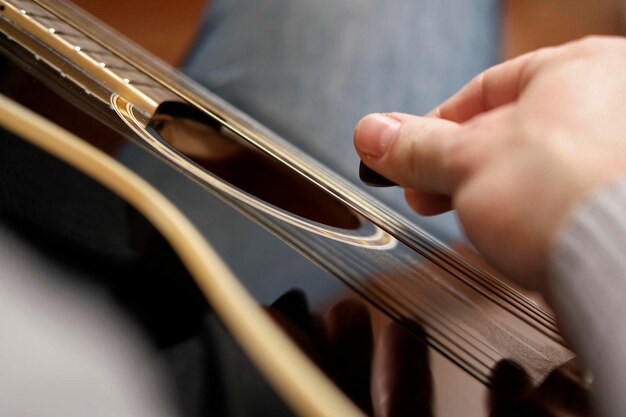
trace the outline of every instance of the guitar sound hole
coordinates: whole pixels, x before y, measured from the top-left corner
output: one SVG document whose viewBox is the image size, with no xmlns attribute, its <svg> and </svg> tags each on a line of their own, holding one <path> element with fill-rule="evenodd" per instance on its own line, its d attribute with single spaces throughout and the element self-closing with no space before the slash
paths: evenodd
<svg viewBox="0 0 626 417">
<path fill-rule="evenodd" d="M 150 122 L 149 129 L 157 133 L 177 150 L 200 166 L 234 186 L 270 204 L 301 217 L 330 226 L 345 229 L 357 229 L 360 225 L 360 221 L 350 208 L 295 171 L 249 144 L 242 138 L 202 112 L 182 103 L 168 102 L 161 104 Z"/>
</svg>

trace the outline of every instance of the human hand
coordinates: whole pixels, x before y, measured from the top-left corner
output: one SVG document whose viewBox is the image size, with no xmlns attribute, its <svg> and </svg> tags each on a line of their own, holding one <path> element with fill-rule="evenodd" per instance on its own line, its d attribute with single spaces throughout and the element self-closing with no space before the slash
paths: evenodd
<svg viewBox="0 0 626 417">
<path fill-rule="evenodd" d="M 567 362 L 555 369 L 537 386 L 533 386 L 527 372 L 510 360 L 501 360 L 492 370 L 490 381 L 491 390 L 488 395 L 489 417 L 592 417 L 597 415 L 590 401 L 589 383 L 580 375 L 585 373 L 579 366 L 575 359 Z"/>
<path fill-rule="evenodd" d="M 427 335 L 423 327 L 412 321 L 401 325 L 360 299 L 350 297 L 333 303 L 320 315 L 310 312 L 305 294 L 298 290 L 292 290 L 284 294 L 265 310 L 293 340 L 335 383 L 366 415 L 381 417 L 412 416 L 435 417 L 435 379 L 445 385 L 453 375 L 446 372 L 432 374 L 430 352 L 425 340 Z M 526 371 L 514 362 L 505 359 L 498 362 L 491 372 L 486 408 L 490 417 L 512 416 L 519 417 L 548 417 L 567 416 L 590 417 L 594 415 L 589 402 L 588 383 L 579 375 L 585 375 L 574 360 L 555 368 L 540 384 L 535 385 Z"/>
<path fill-rule="evenodd" d="M 506 275 L 533 289 L 544 289 L 550 247 L 562 223 L 573 206 L 597 187 L 626 173 L 626 40 L 619 38 L 600 38 L 594 37 L 552 48 L 538 50 L 491 68 L 478 76 L 456 94 L 425 117 L 396 113 L 367 115 L 356 126 L 354 140 L 357 151 L 366 165 L 404 187 L 407 201 L 416 212 L 427 215 L 455 208 L 469 238 L 490 263 Z"/>
<path fill-rule="evenodd" d="M 358 299 L 352 298 L 343 299 L 331 304 L 321 316 L 310 313 L 306 297 L 299 290 L 290 290 L 265 310 L 298 345 L 367 416 L 388 417 L 408 415 L 424 417 L 433 417 L 433 386 L 428 348 L 424 339 L 424 331 L 418 323 L 407 323 L 411 331 L 387 317 L 381 312 Z"/>
</svg>

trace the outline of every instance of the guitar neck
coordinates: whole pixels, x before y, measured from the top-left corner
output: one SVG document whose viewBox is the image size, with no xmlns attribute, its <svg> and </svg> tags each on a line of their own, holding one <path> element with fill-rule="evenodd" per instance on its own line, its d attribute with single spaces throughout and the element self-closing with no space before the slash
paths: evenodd
<svg viewBox="0 0 626 417">
<path fill-rule="evenodd" d="M 55 8 L 55 2 L 45 5 L 34 2 L 17 0 L 10 3 L 1 1 L 2 13 L 8 20 L 2 20 L 3 30 L 17 42 L 54 68 L 63 76 L 69 77 L 88 91 L 103 101 L 108 101 L 107 92 L 113 91 L 125 97 L 149 116 L 153 113 L 159 102 L 173 98 L 171 92 L 155 81 L 127 60 L 108 48 L 104 40 L 115 35 L 88 15 L 76 9 L 64 8 Z M 127 54 L 133 53 L 137 60 L 154 63 L 157 59 L 130 44 L 130 42 L 124 42 Z M 82 29 L 87 26 L 92 27 L 94 32 L 100 32 L 98 37 L 92 37 Z"/>
</svg>

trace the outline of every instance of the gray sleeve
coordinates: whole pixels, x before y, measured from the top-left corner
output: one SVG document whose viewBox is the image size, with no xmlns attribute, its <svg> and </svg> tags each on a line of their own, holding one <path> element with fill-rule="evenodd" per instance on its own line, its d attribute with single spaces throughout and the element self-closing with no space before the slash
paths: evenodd
<svg viewBox="0 0 626 417">
<path fill-rule="evenodd" d="M 601 188 L 573 212 L 562 231 L 551 257 L 551 273 L 548 285 L 548 295 L 566 334 L 585 365 L 590 369 L 594 377 L 593 387 L 594 399 L 601 414 L 605 416 L 622 416 L 626 411 L 626 180 Z"/>
</svg>

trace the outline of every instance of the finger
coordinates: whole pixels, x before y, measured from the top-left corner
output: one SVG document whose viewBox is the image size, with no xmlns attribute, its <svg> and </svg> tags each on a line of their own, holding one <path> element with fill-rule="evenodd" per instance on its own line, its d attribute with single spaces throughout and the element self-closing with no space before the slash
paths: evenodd
<svg viewBox="0 0 626 417">
<path fill-rule="evenodd" d="M 373 350 L 373 338 L 370 315 L 364 304 L 355 300 L 345 300 L 332 306 L 324 316 L 327 338 L 328 360 L 332 376 L 337 385 L 343 390 L 346 395 L 368 415 L 372 415 L 372 405 L 370 389 L 371 373 L 371 365 Z"/>
<path fill-rule="evenodd" d="M 516 408 L 521 398 L 529 393 L 532 388 L 532 384 L 529 375 L 518 365 L 514 362 L 509 360 L 500 360 L 491 371 L 490 382 L 491 388 L 488 399 L 490 412 L 490 416 L 495 417 L 510 415 L 511 410 Z"/>
<path fill-rule="evenodd" d="M 447 151 L 462 130 L 458 124 L 443 120 L 395 113 L 391 114 L 373 114 L 365 117 L 356 125 L 354 143 L 363 163 L 387 178 L 406 188 L 412 188 L 425 193 L 448 195 L 454 190 L 457 179 L 453 172 L 446 172 L 445 159 Z"/>
<path fill-rule="evenodd" d="M 372 390 L 375 415 L 380 417 L 397 416 L 410 416 L 433 417 L 433 383 L 427 344 L 424 339 L 424 330 L 417 324 L 410 324 L 415 334 L 394 321 L 390 321 L 382 329 L 377 339 L 373 367 L 374 376 Z"/>
<path fill-rule="evenodd" d="M 548 409 L 555 409 L 562 410 L 564 414 L 570 414 L 580 416 L 590 416 L 594 415 L 590 398 L 589 387 L 585 385 L 580 373 L 584 372 L 580 367 L 576 360 L 571 360 L 553 371 L 549 375 L 532 394 L 530 400 L 537 404 L 540 404 Z"/>
<path fill-rule="evenodd" d="M 290 290 L 277 299 L 272 305 L 264 309 L 275 322 L 309 357 L 314 362 L 319 366 L 323 365 L 323 357 L 318 335 L 314 332 L 313 319 L 308 306 L 308 302 L 304 293 L 299 290 Z"/>
<path fill-rule="evenodd" d="M 297 326 L 312 337 L 316 337 L 313 322 L 312 315 L 306 295 L 302 290 L 296 289 L 291 289 L 282 295 L 275 301 L 272 303 L 271 308 L 283 314 L 287 317 Z"/>
<path fill-rule="evenodd" d="M 421 215 L 428 216 L 442 213 L 451 210 L 452 206 L 450 197 L 438 194 L 433 194 L 421 192 L 417 190 L 409 188 L 404 190 L 405 198 L 409 206 L 416 212 Z"/>
<path fill-rule="evenodd" d="M 492 67 L 481 73 L 455 94 L 426 116 L 435 117 L 459 123 L 463 123 L 480 114 L 510 103 L 517 100 L 532 77 L 542 66 L 560 56 L 563 51 L 562 48 L 545 48 L 525 54 Z"/>
</svg>

